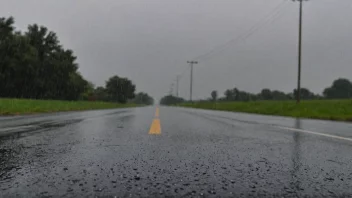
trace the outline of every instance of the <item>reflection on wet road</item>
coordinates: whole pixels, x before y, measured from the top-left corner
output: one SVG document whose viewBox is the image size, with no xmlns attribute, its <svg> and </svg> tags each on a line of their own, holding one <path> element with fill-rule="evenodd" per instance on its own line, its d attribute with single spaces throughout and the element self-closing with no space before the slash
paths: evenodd
<svg viewBox="0 0 352 198">
<path fill-rule="evenodd" d="M 0 119 L 0 197 L 46 197 L 50 196 L 79 197 L 115 197 L 168 197 L 200 197 L 269 196 L 301 197 L 310 196 L 352 196 L 352 140 L 352 124 L 337 122 L 307 120 L 224 112 L 165 107 L 146 107 L 142 108 L 51 114 L 28 116 L 4 117 Z M 152 129 L 159 132 L 151 133 Z"/>
</svg>

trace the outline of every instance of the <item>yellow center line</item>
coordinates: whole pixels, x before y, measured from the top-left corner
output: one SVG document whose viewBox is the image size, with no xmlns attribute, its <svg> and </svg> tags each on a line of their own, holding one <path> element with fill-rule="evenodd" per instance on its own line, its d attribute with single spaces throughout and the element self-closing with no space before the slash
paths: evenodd
<svg viewBox="0 0 352 198">
<path fill-rule="evenodd" d="M 155 117 L 158 118 L 159 116 L 159 108 L 158 107 L 156 108 Z"/>
<path fill-rule="evenodd" d="M 151 125 L 149 132 L 149 134 L 154 135 L 160 135 L 161 133 L 160 120 L 158 119 L 154 119 Z"/>
<path fill-rule="evenodd" d="M 151 135 L 160 135 L 161 133 L 161 129 L 159 115 L 159 109 L 157 106 L 155 114 L 155 118 L 154 118 L 150 128 L 149 133 Z"/>
</svg>

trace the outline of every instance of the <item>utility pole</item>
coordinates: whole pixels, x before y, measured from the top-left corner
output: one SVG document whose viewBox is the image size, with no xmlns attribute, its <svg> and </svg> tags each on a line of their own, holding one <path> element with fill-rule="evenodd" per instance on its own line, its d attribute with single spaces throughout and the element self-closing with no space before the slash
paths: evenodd
<svg viewBox="0 0 352 198">
<path fill-rule="evenodd" d="M 297 92 L 296 96 L 297 104 L 299 104 L 301 99 L 301 72 L 302 54 L 302 32 L 303 14 L 303 0 L 296 0 L 298 1 L 299 1 L 299 25 L 298 42 L 298 71 L 297 88 Z"/>
<path fill-rule="evenodd" d="M 190 100 L 192 103 L 192 96 L 193 82 L 193 66 L 194 64 L 198 64 L 198 62 L 196 61 L 187 61 L 187 63 L 189 63 L 191 67 L 191 71 L 190 74 L 191 72 L 190 77 Z"/>
<path fill-rule="evenodd" d="M 180 96 L 179 95 L 179 83 L 180 75 L 177 75 L 176 80 L 176 97 Z"/>
</svg>

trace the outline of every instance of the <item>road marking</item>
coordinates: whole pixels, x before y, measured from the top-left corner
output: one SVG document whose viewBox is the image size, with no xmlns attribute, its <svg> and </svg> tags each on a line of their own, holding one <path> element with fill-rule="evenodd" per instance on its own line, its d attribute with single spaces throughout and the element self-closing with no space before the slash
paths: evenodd
<svg viewBox="0 0 352 198">
<path fill-rule="evenodd" d="M 333 135 L 322 133 L 316 132 L 300 129 L 293 128 L 287 127 L 285 127 L 277 126 L 277 128 L 285 129 L 287 130 L 294 131 L 298 132 L 311 134 L 327 137 L 337 139 L 343 140 L 350 141 L 352 142 L 352 138 L 348 138 L 339 136 Z"/>
<path fill-rule="evenodd" d="M 156 107 L 155 117 L 151 125 L 149 132 L 149 134 L 154 135 L 160 135 L 161 133 L 161 129 L 159 115 L 159 107 Z"/>
<path fill-rule="evenodd" d="M 159 116 L 159 107 L 156 107 L 155 117 L 158 118 Z"/>
<path fill-rule="evenodd" d="M 160 120 L 158 119 L 154 119 L 151 125 L 149 132 L 149 134 L 154 135 L 160 135 L 161 133 Z"/>
</svg>

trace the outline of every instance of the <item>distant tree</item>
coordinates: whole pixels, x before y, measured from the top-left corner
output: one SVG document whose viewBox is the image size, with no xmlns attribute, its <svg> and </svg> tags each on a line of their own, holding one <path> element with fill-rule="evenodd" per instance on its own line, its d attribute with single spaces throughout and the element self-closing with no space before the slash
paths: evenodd
<svg viewBox="0 0 352 198">
<path fill-rule="evenodd" d="M 250 93 L 244 91 L 240 91 L 238 90 L 236 95 L 235 98 L 236 101 L 250 101 L 254 99 L 253 95 Z"/>
<path fill-rule="evenodd" d="M 177 97 L 170 95 L 166 95 L 168 96 L 164 96 L 160 101 L 160 104 L 163 105 L 173 105 L 185 102 L 185 100 L 183 98 Z"/>
<path fill-rule="evenodd" d="M 352 98 L 352 83 L 347 79 L 346 79 L 341 78 L 334 81 L 331 87 L 326 88 L 323 92 L 323 95 L 327 98 L 332 99 L 337 98 L 335 99 L 342 98 L 340 99 Z"/>
<path fill-rule="evenodd" d="M 264 100 L 272 100 L 273 98 L 272 94 L 270 90 L 271 89 L 263 89 L 260 94 L 260 98 Z"/>
<path fill-rule="evenodd" d="M 67 83 L 69 88 L 64 92 L 66 92 L 63 99 L 70 100 L 75 100 L 79 99 L 79 98 L 84 91 L 86 86 L 87 86 L 88 82 L 83 78 L 81 74 L 77 73 L 71 73 L 69 77 L 70 77 Z"/>
<path fill-rule="evenodd" d="M 14 30 L 15 29 L 13 25 L 14 25 L 14 19 L 13 17 L 5 18 L 1 17 L 3 18 L 0 18 L 0 36 L 1 36 L 0 38 L 5 39 L 9 37 L 12 33 Z"/>
<path fill-rule="evenodd" d="M 104 87 L 98 87 L 94 89 L 94 99 L 100 101 L 108 101 L 109 99 L 107 91 Z"/>
<path fill-rule="evenodd" d="M 280 91 L 275 90 L 271 92 L 272 98 L 274 100 L 288 100 L 289 98 L 285 93 Z"/>
<path fill-rule="evenodd" d="M 36 56 L 34 49 L 29 43 L 28 39 L 17 32 L 15 34 L 14 21 L 13 16 L 9 18 L 0 18 L 0 97 L 11 97 L 26 98 L 29 93 L 28 89 L 31 84 L 27 78 L 33 76 L 32 66 L 35 62 Z M 31 90 L 31 94 L 33 94 L 33 90 Z"/>
<path fill-rule="evenodd" d="M 225 94 L 225 99 L 228 101 L 230 101 L 234 100 L 234 95 L 233 90 L 228 89 L 228 90 L 225 91 L 224 96 Z"/>
<path fill-rule="evenodd" d="M 254 94 L 244 91 L 242 91 L 236 88 L 232 89 L 229 89 L 224 92 L 225 97 L 218 99 L 221 101 L 249 101 L 258 100 L 259 97 L 260 99 L 260 94 L 258 95 Z"/>
<path fill-rule="evenodd" d="M 294 94 L 291 92 L 289 93 L 287 93 L 286 96 L 289 100 L 294 100 L 295 98 Z"/>
<path fill-rule="evenodd" d="M 139 104 L 152 105 L 154 103 L 154 99 L 147 94 L 147 93 L 146 93 L 141 92 L 137 93 L 133 101 L 134 103 Z"/>
<path fill-rule="evenodd" d="M 217 101 L 218 94 L 216 90 L 213 90 L 211 93 L 211 97 L 213 101 Z"/>
<path fill-rule="evenodd" d="M 81 94 L 80 98 L 84 100 L 86 100 L 95 101 L 96 99 L 94 93 L 95 87 L 94 89 L 94 84 L 92 82 L 88 82 L 88 80 L 84 88 L 84 92 Z"/>
<path fill-rule="evenodd" d="M 133 99 L 135 96 L 135 85 L 129 79 L 125 78 L 121 78 L 117 76 L 114 76 L 110 78 L 109 79 L 106 83 L 106 88 L 108 95 L 109 93 L 109 97 L 112 101 L 116 101 L 120 103 L 126 103 L 129 99 Z"/>
<path fill-rule="evenodd" d="M 81 83 L 77 81 L 80 80 L 82 76 L 78 76 L 71 73 L 75 71 L 72 67 L 72 72 L 66 70 L 70 68 L 60 66 L 64 61 L 58 61 L 64 53 L 59 44 L 58 38 L 54 32 L 49 32 L 47 28 L 42 26 L 40 27 L 36 24 L 28 26 L 28 30 L 25 34 L 29 41 L 30 45 L 32 45 L 35 49 L 37 57 L 37 61 L 33 66 L 33 70 L 35 74 L 35 78 L 31 79 L 30 80 L 34 87 L 33 91 L 37 98 L 43 98 L 48 99 L 52 98 L 68 99 L 70 100 L 77 99 L 72 97 L 74 95 L 72 90 L 68 90 L 68 87 L 60 87 L 63 86 L 62 82 L 65 81 L 73 80 L 76 82 L 71 82 L 70 85 L 75 84 L 73 85 L 77 86 Z M 66 75 L 57 75 L 67 71 L 67 72 Z M 78 93 L 77 98 L 79 97 L 80 93 Z M 60 71 L 65 69 L 66 71 Z M 78 89 L 75 86 L 74 89 Z"/>
<path fill-rule="evenodd" d="M 300 96 L 302 100 L 317 99 L 317 96 L 308 89 L 306 88 L 301 88 L 301 94 Z M 297 97 L 297 91 L 295 88 L 293 92 L 294 95 L 294 99 L 298 98 Z"/>
<path fill-rule="evenodd" d="M 225 97 L 222 97 L 218 98 L 218 101 L 226 101 L 226 98 Z"/>
<path fill-rule="evenodd" d="M 43 99 L 51 99 L 78 100 L 86 89 L 88 83 L 78 72 L 78 66 L 75 62 L 76 58 L 71 50 L 66 50 L 60 44 L 57 35 L 53 32 L 49 31 L 46 27 L 35 25 L 29 25 L 27 31 L 23 34 L 20 32 L 15 32 L 14 24 L 14 20 L 11 16 L 10 18 L 0 18 L 0 97 L 30 98 Z"/>
</svg>

